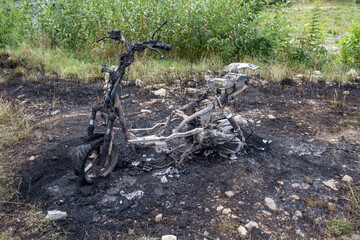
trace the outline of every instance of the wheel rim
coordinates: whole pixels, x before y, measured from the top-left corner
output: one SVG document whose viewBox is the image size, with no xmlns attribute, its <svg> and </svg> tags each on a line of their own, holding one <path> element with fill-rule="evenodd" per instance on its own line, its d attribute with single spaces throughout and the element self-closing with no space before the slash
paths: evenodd
<svg viewBox="0 0 360 240">
<path fill-rule="evenodd" d="M 99 156 L 100 151 L 98 151 L 98 148 L 94 148 L 86 159 L 84 165 L 84 176 L 86 181 L 90 183 L 92 183 L 94 179 L 96 176 L 92 169 L 93 163 Z"/>
<path fill-rule="evenodd" d="M 114 168 L 116 164 L 118 156 L 117 148 L 113 145 L 112 150 L 110 156 L 107 156 L 105 162 L 103 166 L 98 165 L 100 159 L 101 153 L 101 148 L 102 144 L 100 144 L 92 149 L 89 153 L 84 162 L 83 169 L 84 176 L 85 180 L 89 183 L 93 183 L 93 182 L 96 177 L 103 176 L 107 176 Z"/>
</svg>

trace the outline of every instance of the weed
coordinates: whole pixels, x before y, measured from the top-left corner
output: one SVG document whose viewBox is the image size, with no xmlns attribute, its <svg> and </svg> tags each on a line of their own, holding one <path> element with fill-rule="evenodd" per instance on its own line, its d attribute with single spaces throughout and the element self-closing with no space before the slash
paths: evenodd
<svg viewBox="0 0 360 240">
<path fill-rule="evenodd" d="M 349 191 L 348 192 L 348 197 L 350 200 L 351 205 L 350 205 L 349 209 L 352 214 L 360 215 L 360 193 L 356 187 L 349 183 L 348 186 Z"/>
<path fill-rule="evenodd" d="M 218 221 L 217 230 L 217 231 L 221 232 L 229 236 L 237 236 L 238 234 L 237 229 L 238 225 L 235 223 L 231 221 L 227 220 L 223 220 L 219 222 Z"/>
<path fill-rule="evenodd" d="M 18 77 L 25 76 L 27 73 L 26 69 L 24 67 L 20 66 L 16 67 L 12 73 L 12 77 Z"/>
<path fill-rule="evenodd" d="M 325 207 L 327 206 L 326 201 L 325 201 L 322 199 L 318 199 L 314 197 L 310 196 L 305 198 L 304 197 L 305 204 L 306 202 L 307 207 L 313 208 L 318 207 Z"/>
<path fill-rule="evenodd" d="M 324 222 L 325 224 L 326 230 L 329 235 L 336 236 L 340 236 L 340 235 L 352 233 L 354 228 L 353 224 L 346 218 L 340 218 L 334 217 Z"/>
</svg>

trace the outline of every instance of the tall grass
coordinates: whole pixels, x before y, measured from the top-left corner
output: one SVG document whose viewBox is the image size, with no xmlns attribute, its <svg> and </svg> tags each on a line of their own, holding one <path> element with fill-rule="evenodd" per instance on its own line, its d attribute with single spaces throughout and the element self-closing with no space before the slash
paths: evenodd
<svg viewBox="0 0 360 240">
<path fill-rule="evenodd" d="M 81 55 L 90 53 L 95 55 L 107 48 L 109 43 L 94 44 L 95 40 L 105 35 L 107 30 L 119 28 L 127 40 L 146 40 L 162 21 L 169 20 L 167 24 L 157 37 L 162 41 L 173 45 L 175 57 L 188 57 L 199 59 L 205 56 L 218 55 L 225 59 L 231 58 L 237 59 L 245 55 L 269 55 L 282 37 L 281 24 L 280 18 L 275 16 L 269 27 L 262 28 L 261 18 L 266 6 L 266 1 L 258 0 L 187 0 L 175 1 L 167 0 L 151 1 L 143 0 L 109 1 L 87 0 L 58 0 L 55 4 L 47 1 L 42 1 L 37 4 L 29 4 L 26 0 L 17 5 L 8 1 L 0 7 L 4 24 L 10 18 L 12 23 L 8 26 L 1 27 L 3 39 L 2 44 L 15 44 L 22 38 L 35 40 L 38 36 L 47 36 L 52 47 L 56 46 L 61 48 L 70 49 Z"/>
</svg>

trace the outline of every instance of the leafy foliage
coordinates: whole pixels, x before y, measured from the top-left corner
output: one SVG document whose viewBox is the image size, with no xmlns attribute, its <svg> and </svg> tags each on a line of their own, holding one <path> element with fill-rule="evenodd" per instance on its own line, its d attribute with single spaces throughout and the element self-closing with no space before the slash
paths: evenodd
<svg viewBox="0 0 360 240">
<path fill-rule="evenodd" d="M 274 48 L 282 39 L 280 34 L 278 34 L 280 18 L 274 16 L 269 26 L 261 24 L 261 19 L 266 11 L 267 2 L 263 0 L 201 0 L 197 1 L 189 0 L 176 1 L 166 0 L 151 1 L 141 0 L 111 1 L 83 0 L 59 0 L 55 3 L 44 1 L 32 6 L 25 2 L 21 2 L 23 11 L 11 16 L 19 16 L 11 21 L 17 26 L 4 27 L 4 29 L 13 29 L 21 25 L 20 32 L 3 33 L 11 39 L 16 40 L 29 36 L 33 39 L 39 35 L 47 36 L 51 45 L 72 50 L 76 52 L 91 52 L 96 54 L 109 43 L 101 43 L 100 47 L 94 44 L 95 40 L 105 35 L 107 30 L 116 28 L 121 30 L 126 39 L 131 41 L 136 39 L 140 40 L 149 38 L 160 22 L 168 19 L 168 24 L 157 36 L 162 41 L 172 44 L 178 57 L 200 58 L 212 55 L 219 55 L 224 59 L 238 59 L 245 55 L 252 56 L 268 56 L 274 52 Z M 20 8 L 9 2 L 0 8 L 2 12 L 9 10 L 12 14 Z M 3 17 L 4 21 L 10 18 L 10 14 Z M 31 34 L 24 34 L 25 30 Z"/>
<path fill-rule="evenodd" d="M 285 47 L 286 58 L 290 58 L 290 60 L 297 63 L 301 63 L 305 64 L 309 68 L 320 69 L 324 66 L 328 59 L 327 56 L 327 49 L 323 46 L 324 38 L 322 32 L 320 28 L 320 20 L 319 18 L 320 14 L 319 1 L 316 1 L 310 18 L 308 28 L 298 37 L 293 40 L 291 44 Z"/>
<path fill-rule="evenodd" d="M 352 64 L 358 67 L 360 67 L 360 18 L 357 18 L 357 22 L 353 25 L 352 29 L 348 32 L 344 39 L 342 39 L 342 43 L 341 52 L 344 62 Z"/>
</svg>

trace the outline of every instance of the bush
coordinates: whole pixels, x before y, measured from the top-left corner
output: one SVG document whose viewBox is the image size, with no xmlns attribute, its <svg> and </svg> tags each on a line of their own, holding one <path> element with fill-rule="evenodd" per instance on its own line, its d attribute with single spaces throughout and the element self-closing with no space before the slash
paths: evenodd
<svg viewBox="0 0 360 240">
<path fill-rule="evenodd" d="M 353 64 L 355 66 L 360 67 L 360 18 L 357 18 L 357 22 L 354 24 L 352 28 L 342 40 L 341 50 L 341 54 L 344 62 L 349 64 Z"/>
<path fill-rule="evenodd" d="M 168 20 L 168 23 L 157 36 L 161 41 L 169 43 L 174 46 L 176 57 L 184 58 L 199 59 L 205 56 L 219 55 L 226 61 L 238 59 L 244 56 L 268 56 L 274 53 L 275 47 L 283 40 L 280 33 L 280 18 L 265 9 L 268 3 L 264 0 L 217 0 L 181 1 L 161 0 L 157 1 L 135 0 L 113 1 L 85 0 L 58 0 L 54 3 L 46 0 L 29 5 L 25 0 L 16 5 L 9 1 L 1 7 L 1 13 L 5 13 L 2 17 L 2 23 L 8 23 L 6 27 L 0 26 L 0 32 L 9 37 L 10 41 L 20 41 L 24 39 L 38 39 L 38 36 L 44 36 L 50 40 L 51 46 L 69 49 L 83 55 L 90 53 L 96 54 L 107 47 L 110 43 L 105 41 L 100 44 L 94 44 L 95 40 L 107 34 L 106 31 L 116 28 L 121 30 L 125 38 L 130 41 L 148 39 L 161 21 Z M 267 18 L 271 19 L 271 23 L 265 24 L 260 20 Z M 3 41 L 3 46 L 11 43 L 8 41 Z"/>
</svg>

